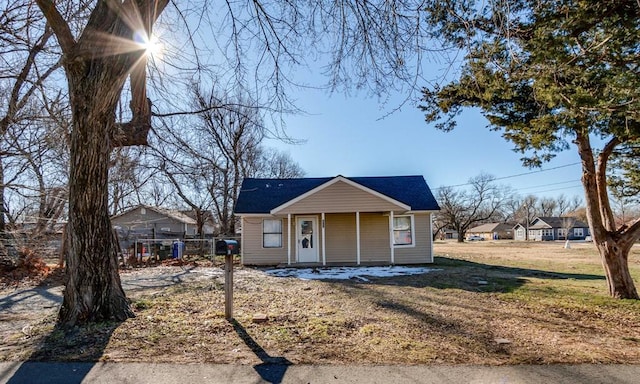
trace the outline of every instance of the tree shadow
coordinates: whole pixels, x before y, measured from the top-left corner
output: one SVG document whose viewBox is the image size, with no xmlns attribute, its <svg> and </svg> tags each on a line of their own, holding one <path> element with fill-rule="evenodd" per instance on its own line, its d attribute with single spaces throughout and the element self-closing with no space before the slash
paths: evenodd
<svg viewBox="0 0 640 384">
<path fill-rule="evenodd" d="M 433 263 L 427 266 L 434 269 L 426 274 L 389 277 L 366 277 L 374 284 L 408 286 L 419 288 L 430 287 L 440 289 L 458 289 L 475 292 L 482 292 L 507 293 L 515 291 L 526 283 L 529 278 L 556 280 L 605 280 L 604 275 L 556 272 L 535 269 L 494 265 L 443 257 L 435 257 Z"/>
<path fill-rule="evenodd" d="M 6 383 L 10 384 L 40 382 L 44 381 L 48 383 L 82 383 L 91 369 L 101 359 L 112 334 L 122 322 L 101 322 L 67 328 L 56 326 L 38 345 L 37 349 L 20 366 Z"/>
<path fill-rule="evenodd" d="M 262 379 L 270 383 L 276 384 L 281 383 L 288 368 L 292 363 L 284 357 L 272 357 L 249 335 L 244 327 L 235 319 L 228 320 L 238 335 L 250 349 L 262 362 L 262 363 L 253 367 L 255 371 L 259 374 Z"/>
<path fill-rule="evenodd" d="M 66 328 L 62 327 L 57 324 L 45 335 L 27 335 L 27 337 L 42 337 L 35 341 L 34 350 L 19 366 L 10 378 L 0 378 L 10 384 L 39 382 L 56 383 L 82 383 L 89 372 L 102 357 L 112 335 L 122 322 L 107 321 Z M 33 311 L 40 311 L 44 308 L 51 308 L 51 313 L 47 315 L 48 319 L 57 314 L 62 303 L 62 292 L 55 288 L 64 284 L 63 274 L 48 277 L 33 288 L 19 290 L 7 296 L 0 298 L 0 309 L 3 314 L 10 314 L 18 318 L 23 317 L 28 318 Z M 33 322 L 26 325 L 31 328 Z"/>
<path fill-rule="evenodd" d="M 112 335 L 122 322 L 106 321 L 68 328 L 61 327 L 57 325 L 45 335 L 32 337 L 41 337 L 34 350 L 9 378 L 0 376 L 0 381 L 13 384 L 39 382 L 56 383 L 82 383 L 89 372 L 104 356 L 104 352 Z M 51 308 L 50 316 L 54 316 L 62 302 L 62 292 L 57 288 L 64 284 L 64 275 L 61 273 L 54 276 L 49 276 L 37 286 L 19 290 L 6 296 L 0 297 L 0 312 L 4 317 L 25 318 L 34 311 L 42 311 L 42 308 Z M 190 281 L 189 276 L 195 267 L 185 266 L 179 273 L 170 273 L 157 276 L 127 279 L 121 275 L 122 285 L 129 299 L 137 293 L 146 291 L 178 286 Z"/>
</svg>

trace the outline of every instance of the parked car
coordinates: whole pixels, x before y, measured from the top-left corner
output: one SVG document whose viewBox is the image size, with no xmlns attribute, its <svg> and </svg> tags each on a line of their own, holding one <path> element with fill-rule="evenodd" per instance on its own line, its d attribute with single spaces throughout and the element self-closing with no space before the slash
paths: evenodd
<svg viewBox="0 0 640 384">
<path fill-rule="evenodd" d="M 467 237 L 467 241 L 484 241 L 485 239 L 484 237 L 476 235 L 472 235 Z"/>
</svg>

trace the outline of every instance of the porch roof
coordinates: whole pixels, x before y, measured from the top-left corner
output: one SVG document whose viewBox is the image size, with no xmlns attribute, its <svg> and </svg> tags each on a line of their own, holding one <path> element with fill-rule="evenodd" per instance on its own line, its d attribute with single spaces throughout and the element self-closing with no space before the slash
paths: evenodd
<svg viewBox="0 0 640 384">
<path fill-rule="evenodd" d="M 351 177 L 337 176 L 335 177 L 287 179 L 266 179 L 250 178 L 244 179 L 234 211 L 237 214 L 268 214 L 274 209 L 332 181 L 337 178 L 343 178 L 360 185 L 365 188 L 383 195 L 389 198 L 409 206 L 411 210 L 420 211 L 439 210 L 439 207 L 423 176 L 397 176 L 375 177 Z"/>
</svg>

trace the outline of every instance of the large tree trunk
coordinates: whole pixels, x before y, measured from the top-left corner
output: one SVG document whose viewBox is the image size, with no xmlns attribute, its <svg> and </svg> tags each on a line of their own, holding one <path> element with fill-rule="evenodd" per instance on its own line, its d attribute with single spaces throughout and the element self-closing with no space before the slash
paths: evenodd
<svg viewBox="0 0 640 384">
<path fill-rule="evenodd" d="M 169 0 L 96 1 L 84 30 L 76 39 L 68 23 L 58 11 L 55 2 L 47 0 L 35 0 L 56 35 L 64 57 L 64 67 L 68 82 L 73 122 L 71 136 L 69 190 L 69 219 L 67 235 L 68 247 L 66 258 L 67 281 L 58 321 L 64 325 L 106 320 L 124 320 L 133 316 L 121 284 L 118 272 L 116 248 L 108 213 L 108 169 L 111 150 L 118 146 L 145 145 L 151 124 L 150 103 L 146 97 L 146 59 L 143 48 L 132 41 L 134 31 L 145 31 L 147 36 L 151 36 L 152 26 L 167 4 Z M 126 78 L 130 77 L 132 119 L 129 123 L 116 124 L 115 112 Z"/>
<path fill-rule="evenodd" d="M 610 237 L 605 241 L 595 242 L 601 256 L 610 295 L 615 298 L 626 299 L 638 299 L 639 297 L 629 270 L 628 261 L 628 255 L 631 247 Z"/>
<path fill-rule="evenodd" d="M 615 221 L 608 200 L 606 173 L 606 165 L 609 156 L 619 141 L 614 138 L 608 143 L 598 155 L 596 164 L 588 136 L 577 132 L 576 142 L 582 162 L 582 181 L 585 192 L 586 211 L 592 238 L 600 254 L 605 273 L 610 295 L 615 298 L 626 299 L 640 299 L 636 290 L 634 282 L 630 274 L 628 263 L 628 256 L 632 245 L 637 238 L 638 228 L 638 222 L 629 227 L 625 226 L 616 229 Z"/>
<path fill-rule="evenodd" d="M 111 320 L 121 321 L 133 316 L 121 284 L 118 269 L 116 247 L 113 241 L 112 232 L 108 211 L 108 171 L 111 148 L 110 141 L 110 134 L 114 129 L 115 120 L 112 112 L 117 101 L 118 91 L 118 82 L 123 83 L 121 79 L 109 79 L 102 71 L 104 77 L 93 78 L 68 72 L 68 76 L 75 78 L 69 81 L 70 92 L 72 96 L 73 129 L 71 134 L 69 200 L 69 220 L 67 234 L 68 251 L 66 257 L 66 273 L 67 279 L 62 307 L 59 316 L 59 322 L 64 325 L 96 321 Z M 95 98 L 102 93 L 103 98 Z M 90 68 L 95 69 L 95 62 Z"/>
</svg>

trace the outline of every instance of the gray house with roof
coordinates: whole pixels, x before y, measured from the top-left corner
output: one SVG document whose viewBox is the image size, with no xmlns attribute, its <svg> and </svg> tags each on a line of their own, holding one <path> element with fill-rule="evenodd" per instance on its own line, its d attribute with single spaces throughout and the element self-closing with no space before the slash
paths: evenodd
<svg viewBox="0 0 640 384">
<path fill-rule="evenodd" d="M 589 226 L 582 221 L 572 217 L 536 217 L 528 226 L 521 224 L 517 224 L 514 228 L 514 240 L 534 240 L 541 241 L 564 240 L 583 240 L 590 235 Z M 528 228 L 528 237 L 525 235 Z"/>
<path fill-rule="evenodd" d="M 433 262 L 432 227 L 432 215 L 440 209 L 423 176 L 368 177 L 339 177 L 284 179 L 262 179 L 248 178 L 244 180 L 234 211 L 241 219 L 242 237 L 242 263 L 250 265 L 306 265 L 420 264 Z"/>
<path fill-rule="evenodd" d="M 164 232 L 177 233 L 181 233 L 185 235 L 197 235 L 197 225 L 196 220 L 188 215 L 188 213 L 177 210 L 145 205 L 138 205 L 110 218 L 112 225 L 126 230 L 149 229 L 156 233 Z M 203 229 L 205 234 L 213 233 L 213 226 L 208 224 Z"/>
</svg>

